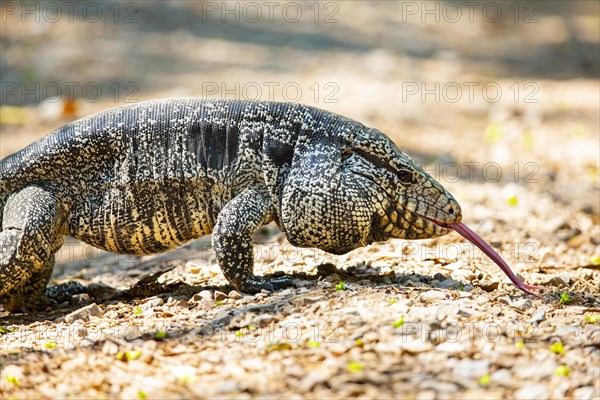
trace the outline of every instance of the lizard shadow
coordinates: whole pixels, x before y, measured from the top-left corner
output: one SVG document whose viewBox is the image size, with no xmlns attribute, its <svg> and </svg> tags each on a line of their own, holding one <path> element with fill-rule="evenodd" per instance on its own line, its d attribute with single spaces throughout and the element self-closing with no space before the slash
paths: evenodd
<svg viewBox="0 0 600 400">
<path fill-rule="evenodd" d="M 155 262 L 137 269 L 145 270 L 148 274 L 142 276 L 132 285 L 128 289 L 120 290 L 105 284 L 89 284 L 90 292 L 97 293 L 84 299 L 74 298 L 74 302 L 62 304 L 55 309 L 51 310 L 12 314 L 0 316 L 0 325 L 25 325 L 36 322 L 49 321 L 60 321 L 67 315 L 81 308 L 94 303 L 104 306 L 114 305 L 120 302 L 133 302 L 141 305 L 145 299 L 152 297 L 161 297 L 166 303 L 169 298 L 189 301 L 195 294 L 205 291 L 228 293 L 235 289 L 231 284 L 215 285 L 194 285 L 184 282 L 177 274 L 175 280 L 159 282 L 160 278 L 165 276 L 177 267 L 169 265 L 169 259 L 163 259 L 162 262 Z M 286 274 L 280 271 L 262 275 L 266 278 L 275 278 L 285 275 L 289 276 L 302 286 L 311 287 L 310 291 L 319 289 L 315 287 L 319 281 L 328 280 L 332 285 L 341 281 L 357 287 L 370 287 L 374 284 L 381 285 L 415 287 L 414 282 L 430 283 L 434 277 L 414 273 L 396 276 L 395 272 L 382 273 L 379 266 L 371 266 L 366 270 L 354 265 L 342 270 L 332 263 L 323 263 L 316 266 L 316 273 L 310 274 L 304 271 L 295 271 Z"/>
<path fill-rule="evenodd" d="M 27 325 L 35 322 L 52 321 L 61 321 L 70 313 L 94 303 L 103 306 L 113 305 L 122 302 L 133 302 L 141 305 L 148 297 L 161 297 L 166 303 L 169 298 L 189 301 L 195 294 L 205 291 L 228 293 L 235 289 L 231 284 L 215 285 L 195 285 L 185 282 L 175 273 L 175 279 L 164 281 L 158 280 L 177 268 L 169 264 L 167 259 L 144 268 L 148 273 L 142 276 L 128 289 L 120 290 L 105 284 L 94 283 L 89 285 L 90 295 L 78 295 L 69 303 L 63 303 L 54 309 L 50 310 L 0 315 L 0 325 Z M 273 278 L 288 275 L 302 286 L 314 287 L 318 282 L 329 278 L 330 282 L 337 282 L 341 280 L 357 286 L 366 286 L 370 283 L 393 285 L 395 279 L 390 279 L 390 273 L 382 274 L 379 267 L 371 267 L 371 272 L 360 273 L 357 268 L 352 266 L 347 269 L 338 269 L 334 264 L 326 263 L 317 266 L 317 272 L 312 274 L 302 271 L 297 271 L 290 273 L 276 272 L 262 275 L 266 278 Z M 419 279 L 428 280 L 432 277 L 419 276 Z M 399 283 L 405 282 L 402 278 Z M 407 276 L 417 276 L 413 274 Z"/>
</svg>

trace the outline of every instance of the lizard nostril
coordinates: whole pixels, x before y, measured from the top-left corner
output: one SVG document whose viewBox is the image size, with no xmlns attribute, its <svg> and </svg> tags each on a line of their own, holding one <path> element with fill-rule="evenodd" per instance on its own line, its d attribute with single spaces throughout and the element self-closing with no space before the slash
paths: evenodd
<svg viewBox="0 0 600 400">
<path fill-rule="evenodd" d="M 450 214 L 454 214 L 454 211 L 452 207 L 450 207 L 448 211 Z"/>
</svg>

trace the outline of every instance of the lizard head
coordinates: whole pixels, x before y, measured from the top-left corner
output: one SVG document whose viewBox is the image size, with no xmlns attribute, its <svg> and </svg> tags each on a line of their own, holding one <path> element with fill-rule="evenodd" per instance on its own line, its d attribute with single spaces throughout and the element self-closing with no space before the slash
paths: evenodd
<svg viewBox="0 0 600 400">
<path fill-rule="evenodd" d="M 437 182 L 381 132 L 354 122 L 337 129 L 341 134 L 337 138 L 315 139 L 295 154 L 287 181 L 282 196 L 282 223 L 291 244 L 301 247 L 316 247 L 334 254 L 341 254 L 377 241 L 384 241 L 391 238 L 412 239 L 432 238 L 450 233 L 449 224 L 461 222 L 461 207 L 442 185 Z"/>
<path fill-rule="evenodd" d="M 421 239 L 437 237 L 449 233 L 447 225 L 460 222 L 462 217 L 460 205 L 446 189 L 406 154 L 399 150 L 392 140 L 378 130 L 365 128 L 342 151 L 341 157 L 343 168 L 355 176 L 356 183 L 371 200 L 374 210 L 368 241 L 382 241 L 390 238 L 411 239 Z"/>
<path fill-rule="evenodd" d="M 440 236 L 454 230 L 478 247 L 496 263 L 516 286 L 526 293 L 539 297 L 533 290 L 543 290 L 543 287 L 528 285 L 520 281 L 503 259 L 482 239 L 474 232 L 461 222 L 461 207 L 448 191 L 428 174 L 408 156 L 399 150 L 390 139 L 375 129 L 365 129 L 358 134 L 342 152 L 342 169 L 354 174 L 359 186 L 375 205 L 374 216 L 367 241 L 381 241 L 391 238 L 422 239 Z"/>
</svg>

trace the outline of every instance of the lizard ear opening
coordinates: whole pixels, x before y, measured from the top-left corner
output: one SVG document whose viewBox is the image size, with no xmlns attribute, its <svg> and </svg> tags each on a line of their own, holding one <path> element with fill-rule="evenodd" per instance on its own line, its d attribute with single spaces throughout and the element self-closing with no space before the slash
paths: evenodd
<svg viewBox="0 0 600 400">
<path fill-rule="evenodd" d="M 344 149 L 342 152 L 341 157 L 342 161 L 344 161 L 348 159 L 353 153 L 351 149 L 349 148 L 344 148 Z"/>
</svg>

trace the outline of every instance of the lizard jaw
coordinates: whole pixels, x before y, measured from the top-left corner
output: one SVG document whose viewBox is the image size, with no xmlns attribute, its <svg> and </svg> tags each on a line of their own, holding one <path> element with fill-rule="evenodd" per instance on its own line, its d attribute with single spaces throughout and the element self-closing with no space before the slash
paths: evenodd
<svg viewBox="0 0 600 400">
<path fill-rule="evenodd" d="M 520 281 L 508 265 L 492 247 L 479 236 L 464 224 L 460 222 L 446 223 L 422 216 L 425 218 L 444 228 L 456 231 L 458 233 L 476 246 L 499 266 L 501 270 L 505 273 L 514 285 L 524 292 L 539 298 L 542 298 L 532 290 L 544 290 L 547 288 L 540 286 L 535 286 L 526 284 Z"/>
</svg>

